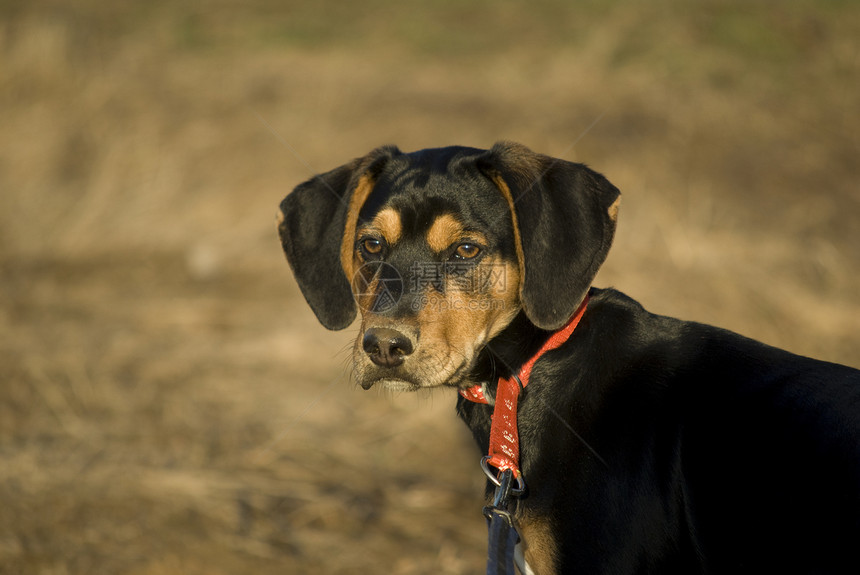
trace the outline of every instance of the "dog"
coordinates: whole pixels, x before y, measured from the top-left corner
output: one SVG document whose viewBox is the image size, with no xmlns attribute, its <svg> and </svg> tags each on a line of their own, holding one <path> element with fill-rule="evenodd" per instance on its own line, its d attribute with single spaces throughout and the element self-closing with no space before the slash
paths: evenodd
<svg viewBox="0 0 860 575">
<path fill-rule="evenodd" d="M 456 409 L 485 454 L 488 448 L 494 400 L 503 379 L 513 377 L 532 358 L 530 383 L 518 399 L 519 471 L 528 485 L 513 511 L 529 567 L 535 574 L 748 573 L 860 573 L 860 370 L 795 355 L 716 327 L 655 315 L 615 289 L 595 289 L 591 284 L 610 247 L 616 229 L 620 192 L 602 175 L 585 166 L 535 153 L 522 145 L 501 142 L 486 150 L 458 146 L 401 153 L 395 146 L 384 147 L 297 186 L 280 204 L 279 229 L 282 247 L 305 299 L 326 329 L 346 329 L 360 313 L 360 329 L 353 351 L 355 379 L 363 389 L 414 390 L 446 386 L 461 390 Z M 578 312 L 579 323 L 554 350 L 544 345 Z M 487 404 L 470 401 L 464 391 L 477 388 L 486 395 Z"/>
</svg>

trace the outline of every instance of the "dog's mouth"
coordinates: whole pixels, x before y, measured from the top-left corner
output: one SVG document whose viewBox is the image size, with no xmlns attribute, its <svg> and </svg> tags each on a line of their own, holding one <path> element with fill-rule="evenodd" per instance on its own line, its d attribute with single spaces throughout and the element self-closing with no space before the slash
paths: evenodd
<svg viewBox="0 0 860 575">
<path fill-rule="evenodd" d="M 375 386 L 379 387 L 388 391 L 405 391 L 407 392 L 416 391 L 422 387 L 421 385 L 414 382 L 403 379 L 398 379 L 388 377 L 390 378 L 381 378 L 373 380 L 361 382 L 359 385 L 365 390 L 368 390 Z"/>
<path fill-rule="evenodd" d="M 466 379 L 472 368 L 472 361 L 464 361 L 457 365 L 451 365 L 451 361 L 446 365 L 436 369 L 428 368 L 426 363 L 416 362 L 410 366 L 409 362 L 397 368 L 382 368 L 369 363 L 363 358 L 357 358 L 355 366 L 355 374 L 358 385 L 365 390 L 377 387 L 390 391 L 414 391 L 439 387 L 463 387 Z"/>
</svg>

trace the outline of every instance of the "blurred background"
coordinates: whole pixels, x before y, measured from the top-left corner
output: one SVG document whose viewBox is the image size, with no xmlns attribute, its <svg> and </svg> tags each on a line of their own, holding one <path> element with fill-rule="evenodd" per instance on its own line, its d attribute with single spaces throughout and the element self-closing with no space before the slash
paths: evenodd
<svg viewBox="0 0 860 575">
<path fill-rule="evenodd" d="M 860 367 L 860 4 L 847 1 L 662 0 L 646 3 L 543 0 L 523 4 L 505 0 L 317 2 L 0 0 L 0 574 L 482 573 L 486 543 L 478 452 L 453 412 L 454 392 L 391 396 L 357 389 L 349 379 L 351 331 L 328 333 L 308 311 L 280 251 L 274 224 L 278 202 L 299 182 L 389 142 L 405 151 L 452 144 L 488 147 L 501 138 L 519 141 L 540 152 L 591 165 L 624 192 L 617 241 L 595 285 L 618 287 L 653 311 L 720 325 L 798 353 Z"/>
</svg>

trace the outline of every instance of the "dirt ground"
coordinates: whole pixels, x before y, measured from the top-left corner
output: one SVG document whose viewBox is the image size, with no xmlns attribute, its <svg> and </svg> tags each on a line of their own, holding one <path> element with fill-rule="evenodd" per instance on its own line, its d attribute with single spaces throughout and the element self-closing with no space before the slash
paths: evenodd
<svg viewBox="0 0 860 575">
<path fill-rule="evenodd" d="M 322 329 L 303 301 L 281 254 L 274 227 L 276 205 L 293 186 L 386 142 L 408 150 L 450 144 L 490 147 L 498 139 L 518 140 L 541 152 L 587 163 L 610 178 L 624 193 L 616 243 L 595 285 L 614 285 L 657 312 L 713 323 L 797 352 L 860 367 L 860 8 L 855 2 L 764 2 L 664 0 L 640 7 L 616 1 L 407 3 L 182 2 L 0 1 L 0 574 L 482 573 L 486 545 L 477 450 L 453 412 L 454 392 L 390 395 L 361 391 L 349 380 L 350 333 Z"/>
</svg>

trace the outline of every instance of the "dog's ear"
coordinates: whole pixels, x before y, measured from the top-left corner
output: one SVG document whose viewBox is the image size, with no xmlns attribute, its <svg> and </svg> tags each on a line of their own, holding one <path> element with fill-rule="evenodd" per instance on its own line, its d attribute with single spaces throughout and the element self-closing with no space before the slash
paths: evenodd
<svg viewBox="0 0 860 575">
<path fill-rule="evenodd" d="M 336 330 L 348 327 L 356 315 L 356 307 L 350 287 L 350 276 L 354 236 L 359 211 L 370 193 L 377 178 L 390 158 L 401 153 L 395 146 L 377 148 L 367 155 L 326 173 L 317 176 L 299 185 L 281 202 L 278 229 L 283 249 L 303 295 L 321 323 L 328 329 Z"/>
<path fill-rule="evenodd" d="M 583 300 L 600 266 L 605 259 L 614 236 L 620 192 L 606 178 L 582 165 L 537 154 L 518 144 L 500 142 L 477 160 L 478 167 L 500 190 L 510 206 L 521 278 L 520 299 L 527 317 L 537 326 L 544 329 L 556 329 L 564 325 Z"/>
</svg>

